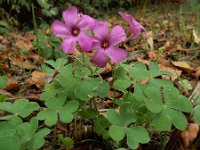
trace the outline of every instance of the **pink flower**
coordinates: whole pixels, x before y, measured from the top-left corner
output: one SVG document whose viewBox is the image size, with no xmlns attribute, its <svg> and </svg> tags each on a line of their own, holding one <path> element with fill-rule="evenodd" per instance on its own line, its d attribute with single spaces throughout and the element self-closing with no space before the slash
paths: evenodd
<svg viewBox="0 0 200 150">
<path fill-rule="evenodd" d="M 122 27 L 118 25 L 114 27 L 110 33 L 109 32 L 108 22 L 97 22 L 95 27 L 93 30 L 94 33 L 97 39 L 98 44 L 97 45 L 97 51 L 92 60 L 96 65 L 100 67 L 104 67 L 106 64 L 107 60 L 107 56 L 115 63 L 119 63 L 126 58 L 126 52 L 122 49 L 114 47 L 116 45 L 125 40 L 126 36 L 126 35 Z"/>
<path fill-rule="evenodd" d="M 51 27 L 53 32 L 56 37 L 64 37 L 64 39 L 61 46 L 64 52 L 65 53 L 69 53 L 69 54 L 73 53 L 74 50 L 77 42 L 84 51 L 88 51 L 93 49 L 94 47 L 94 40 L 92 36 L 88 35 L 85 31 L 91 29 L 95 26 L 96 21 L 94 19 L 87 15 L 79 14 L 77 9 L 75 7 L 71 6 L 63 12 L 64 23 L 60 22 L 62 21 L 57 20 L 53 23 Z"/>
<path fill-rule="evenodd" d="M 131 37 L 131 39 L 135 39 L 141 34 L 141 30 L 144 30 L 146 35 L 146 31 L 144 27 L 138 22 L 133 18 L 135 17 L 132 17 L 132 16 L 128 14 L 123 12 L 119 12 L 119 13 L 123 19 L 127 22 L 128 22 L 129 26 L 129 27 L 128 31 L 132 34 Z"/>
</svg>

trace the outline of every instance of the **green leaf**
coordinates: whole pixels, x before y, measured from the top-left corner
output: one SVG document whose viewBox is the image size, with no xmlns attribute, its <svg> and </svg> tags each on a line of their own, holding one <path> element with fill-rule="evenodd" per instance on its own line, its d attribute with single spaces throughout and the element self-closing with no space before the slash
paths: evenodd
<svg viewBox="0 0 200 150">
<path fill-rule="evenodd" d="M 45 120 L 45 124 L 48 126 L 52 126 L 56 124 L 58 119 L 58 116 L 56 111 L 55 110 L 47 109 L 45 110 L 44 110 L 38 113 L 37 115 L 37 119 L 40 120 Z"/>
<path fill-rule="evenodd" d="M 200 105 L 198 105 L 193 109 L 192 113 L 194 120 L 196 123 L 200 124 Z"/>
<path fill-rule="evenodd" d="M 150 78 L 151 76 L 150 77 L 150 72 L 147 70 L 146 65 L 140 62 L 136 62 L 134 65 L 134 67 L 131 67 L 128 69 L 131 75 L 133 76 L 134 80 L 138 81 Z"/>
<path fill-rule="evenodd" d="M 161 91 L 160 89 L 153 86 L 150 86 L 144 89 L 146 90 L 144 91 L 145 95 L 149 98 L 145 98 L 144 102 L 145 102 L 146 107 L 152 112 L 154 113 L 158 113 L 162 111 L 163 107 L 162 104 L 162 100 Z"/>
<path fill-rule="evenodd" d="M 131 123 L 135 122 L 136 120 L 136 115 L 134 111 L 130 108 L 130 103 L 125 103 L 120 106 L 120 110 L 119 114 L 121 119 L 121 124 L 122 122 L 123 126 L 127 126 Z"/>
<path fill-rule="evenodd" d="M 188 113 L 192 111 L 193 107 L 191 101 L 186 97 L 182 95 L 179 95 L 175 98 L 177 99 L 172 99 L 171 103 L 168 105 L 170 106 L 177 110 L 185 112 L 189 112 Z"/>
<path fill-rule="evenodd" d="M 65 123 L 70 123 L 73 119 L 73 114 L 71 113 L 73 113 L 78 109 L 79 105 L 79 103 L 74 101 L 69 101 L 71 102 L 66 103 L 59 112 L 60 120 Z"/>
<path fill-rule="evenodd" d="M 150 140 L 150 139 L 149 135 L 147 131 L 144 127 L 140 126 L 136 126 L 138 127 L 128 128 L 127 129 L 127 143 L 129 147 L 133 149 L 137 149 L 139 147 L 139 143 L 140 143 L 144 144 L 149 142 Z"/>
<path fill-rule="evenodd" d="M 51 131 L 51 130 L 47 128 L 44 128 L 40 130 L 36 133 L 34 135 L 31 140 L 27 145 L 28 145 L 28 149 L 31 150 L 35 150 L 41 148 L 44 144 L 45 142 L 44 137 L 50 133 Z"/>
<path fill-rule="evenodd" d="M 172 109 L 167 109 L 167 113 L 169 117 L 170 116 L 172 122 L 175 127 L 180 130 L 184 130 L 187 126 L 188 122 L 187 124 L 187 119 L 183 113 L 179 111 Z"/>
<path fill-rule="evenodd" d="M 192 86 L 191 85 L 188 81 L 189 80 L 180 80 L 178 83 L 187 90 L 192 90 Z"/>
<path fill-rule="evenodd" d="M 0 109 L 14 114 L 17 115 L 18 115 L 24 118 L 28 116 L 34 111 L 39 109 L 40 108 L 38 104 L 34 102 L 30 102 L 26 99 L 18 99 L 20 100 L 16 100 L 13 104 L 9 102 L 4 102 L 0 103 Z"/>
<path fill-rule="evenodd" d="M 114 125 L 112 125 L 111 127 L 110 125 L 109 132 L 109 133 L 112 139 L 114 139 L 116 141 L 120 141 L 124 138 L 125 134 L 125 129 L 122 127 Z"/>
<path fill-rule="evenodd" d="M 4 88 L 8 83 L 8 80 L 6 76 L 0 76 L 0 89 Z"/>
<path fill-rule="evenodd" d="M 110 89 L 110 87 L 109 83 L 103 80 L 103 82 L 98 85 L 97 91 L 97 95 L 102 98 L 104 98 L 108 96 L 108 93 Z"/>
<path fill-rule="evenodd" d="M 69 137 L 65 137 L 61 134 L 59 134 L 58 137 L 60 141 L 61 141 L 64 146 L 70 149 L 74 147 L 74 140 L 73 139 Z"/>
<path fill-rule="evenodd" d="M 123 126 L 123 122 L 122 124 L 121 119 L 118 113 L 113 109 L 109 109 L 107 112 L 107 118 L 110 123 L 114 125 L 121 126 Z"/>
<path fill-rule="evenodd" d="M 107 139 L 111 137 L 110 136 L 107 130 L 110 126 L 111 125 L 107 119 L 102 115 L 101 115 L 96 119 L 94 121 L 94 130 L 98 135 L 103 137 L 103 139 Z"/>
<path fill-rule="evenodd" d="M 158 64 L 154 62 L 150 62 L 149 66 L 149 70 L 150 72 L 152 77 L 158 77 L 156 76 L 166 75 L 171 76 L 173 75 L 169 72 L 165 71 L 160 71 Z"/>
<path fill-rule="evenodd" d="M 131 85 L 131 81 L 129 80 L 125 80 L 117 79 L 119 80 L 115 80 L 114 83 L 114 87 L 117 91 L 118 90 L 122 91 L 126 89 Z"/>
<path fill-rule="evenodd" d="M 161 131 L 170 131 L 172 125 L 170 117 L 168 116 L 165 110 L 163 111 L 153 118 L 152 124 L 156 130 Z"/>
<path fill-rule="evenodd" d="M 98 86 L 100 81 L 97 79 L 91 78 L 87 78 L 85 79 L 79 83 L 79 86 L 76 86 L 75 91 L 75 93 L 76 97 L 84 101 L 88 100 L 89 95 L 90 96 L 93 96 L 94 94 L 94 92 Z"/>
<path fill-rule="evenodd" d="M 18 137 L 13 135 L 12 136 L 4 135 L 5 136 L 0 136 L 0 142 L 1 140 L 0 144 L 0 148 L 3 150 L 20 150 L 20 141 Z"/>
</svg>

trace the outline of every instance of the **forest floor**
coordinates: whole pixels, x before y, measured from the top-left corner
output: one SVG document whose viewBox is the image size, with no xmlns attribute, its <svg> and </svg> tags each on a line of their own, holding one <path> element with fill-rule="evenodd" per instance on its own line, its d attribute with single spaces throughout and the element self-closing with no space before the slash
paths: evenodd
<svg viewBox="0 0 200 150">
<path fill-rule="evenodd" d="M 171 79 L 184 95 L 188 97 L 191 95 L 198 84 L 200 77 L 200 14 L 197 12 L 187 12 L 183 10 L 174 8 L 164 9 L 152 8 L 150 9 L 145 9 L 134 12 L 130 12 L 137 20 L 143 24 L 148 34 L 147 38 L 139 38 L 132 42 L 128 42 L 123 45 L 128 51 L 129 55 L 126 61 L 131 64 L 137 61 L 147 64 L 151 61 L 157 61 L 159 65 L 160 69 L 166 70 L 172 73 L 173 75 Z M 40 29 L 39 30 L 46 39 L 39 47 L 35 44 L 36 36 L 33 31 L 25 32 L 20 31 L 15 28 L 11 32 L 6 35 L 0 35 L 0 74 L 8 77 L 9 81 L 8 85 L 3 89 L 0 90 L 0 100 L 2 101 L 7 100 L 12 101 L 16 99 L 23 98 L 40 103 L 41 105 L 40 95 L 44 88 L 45 82 L 47 81 L 48 75 L 42 69 L 42 65 L 47 59 L 41 55 L 38 49 L 42 49 L 43 52 L 52 49 L 51 33 L 50 28 Z M 189 147 L 195 149 L 200 148 L 200 135 L 198 135 L 199 130 L 195 132 L 196 137 L 189 141 L 189 139 L 180 136 L 176 137 L 175 133 L 170 136 L 172 138 L 168 145 L 168 149 L 184 149 L 184 147 Z M 120 17 L 116 15 L 112 15 L 104 19 L 117 24 L 126 25 Z M 156 142 L 156 136 L 154 141 L 140 149 L 155 149 L 160 144 Z M 89 149 L 90 142 L 95 142 L 88 140 L 86 146 L 84 143 L 84 138 L 83 138 L 77 149 L 83 149 L 83 145 Z M 61 125 L 58 132 L 65 132 L 66 129 Z M 105 73 L 111 69 L 108 64 L 105 69 Z M 112 106 L 109 102 L 105 101 L 104 106 Z M 179 81 L 184 81 L 185 89 L 181 85 Z M 90 133 L 86 135 L 82 137 L 91 137 Z M 50 140 L 52 135 L 49 135 L 48 141 Z M 45 52 L 45 57 L 49 52 Z M 48 142 L 46 142 L 47 148 L 48 146 Z"/>
</svg>

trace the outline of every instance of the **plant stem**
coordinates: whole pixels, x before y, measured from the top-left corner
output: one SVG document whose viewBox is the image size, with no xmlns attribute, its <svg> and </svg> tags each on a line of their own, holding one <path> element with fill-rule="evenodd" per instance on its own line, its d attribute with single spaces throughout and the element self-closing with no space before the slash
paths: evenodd
<svg viewBox="0 0 200 150">
<path fill-rule="evenodd" d="M 56 135 L 57 129 L 57 125 L 54 126 L 53 134 L 53 138 L 51 148 L 51 150 L 55 150 L 54 149 L 56 142 Z"/>
</svg>

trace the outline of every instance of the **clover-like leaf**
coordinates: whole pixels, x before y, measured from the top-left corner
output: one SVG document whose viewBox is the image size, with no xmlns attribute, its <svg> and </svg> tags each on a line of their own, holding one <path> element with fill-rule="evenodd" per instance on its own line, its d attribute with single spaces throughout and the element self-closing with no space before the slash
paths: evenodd
<svg viewBox="0 0 200 150">
<path fill-rule="evenodd" d="M 124 128 L 120 126 L 112 125 L 111 127 L 110 125 L 109 132 L 109 133 L 112 139 L 114 139 L 116 141 L 120 141 L 124 138 L 125 134 L 125 128 Z"/>
<path fill-rule="evenodd" d="M 16 100 L 13 104 L 9 102 L 4 102 L 0 103 L 0 109 L 14 114 L 17 115 L 18 115 L 24 118 L 28 116 L 34 111 L 39 109 L 40 108 L 38 104 L 35 102 L 30 102 L 26 99 L 18 99 L 20 100 Z"/>
<path fill-rule="evenodd" d="M 94 121 L 94 130 L 100 137 L 100 135 L 105 139 L 106 139 L 110 138 L 110 136 L 107 130 L 107 128 L 109 128 L 111 124 L 110 123 L 103 115 L 101 115 L 96 119 Z"/>
<path fill-rule="evenodd" d="M 150 62 L 148 68 L 149 66 L 149 70 L 152 77 L 157 77 L 158 76 L 165 75 L 172 76 L 172 74 L 170 72 L 166 71 L 164 71 L 160 70 L 158 64 L 155 62 Z"/>
<path fill-rule="evenodd" d="M 129 147 L 133 149 L 137 149 L 139 145 L 139 143 L 144 144 L 149 142 L 150 140 L 150 139 L 149 135 L 147 131 L 144 127 L 140 126 L 138 126 L 134 127 L 125 129 L 128 131 L 126 131 L 127 133 L 127 143 Z"/>
<path fill-rule="evenodd" d="M 113 109 L 109 109 L 107 112 L 107 118 L 110 123 L 114 125 L 123 126 L 123 122 L 122 124 L 121 119 L 119 113 L 118 113 Z"/>
<path fill-rule="evenodd" d="M 130 107 L 130 103 L 125 103 L 121 105 L 119 113 L 121 121 L 121 123 L 124 125 L 122 126 L 127 126 L 132 123 L 136 121 L 136 114 Z"/>
<path fill-rule="evenodd" d="M 73 114 L 71 113 L 74 113 L 78 108 L 79 107 L 79 103 L 74 101 L 69 101 L 71 102 L 67 102 L 62 108 L 59 112 L 59 116 L 61 121 L 65 123 L 70 123 L 73 119 Z"/>
<path fill-rule="evenodd" d="M 122 91 L 126 89 L 131 85 L 131 81 L 129 80 L 125 80 L 119 79 L 114 81 L 114 85 L 113 85 L 116 90 L 118 90 Z"/>
<path fill-rule="evenodd" d="M 47 110 L 44 110 L 38 113 L 37 115 L 37 119 L 40 120 L 45 120 L 45 124 L 48 126 L 52 126 L 56 124 L 58 120 L 58 116 L 56 110 L 49 109 L 45 109 Z"/>
<path fill-rule="evenodd" d="M 134 67 L 129 67 L 128 69 L 131 75 L 133 76 L 134 80 L 138 81 L 150 78 L 151 77 L 150 73 L 147 69 L 146 65 L 140 62 L 136 62 L 134 65 Z"/>
<path fill-rule="evenodd" d="M 193 117 L 195 122 L 199 124 L 200 124 L 200 105 L 199 105 L 195 106 L 195 107 L 192 112 Z"/>
<path fill-rule="evenodd" d="M 144 92 L 145 92 L 145 95 L 149 98 L 145 98 L 144 101 L 146 106 L 150 111 L 154 113 L 158 113 L 162 111 L 163 107 L 162 98 L 160 89 L 153 86 L 150 86 L 146 88 Z"/>
<path fill-rule="evenodd" d="M 75 93 L 76 97 L 80 99 L 85 101 L 89 99 L 88 98 L 89 96 L 93 96 L 94 95 L 94 91 L 96 90 L 98 86 L 100 81 L 98 79 L 92 78 L 87 78 L 85 79 L 79 83 L 79 86 L 76 86 L 75 91 Z"/>
</svg>

